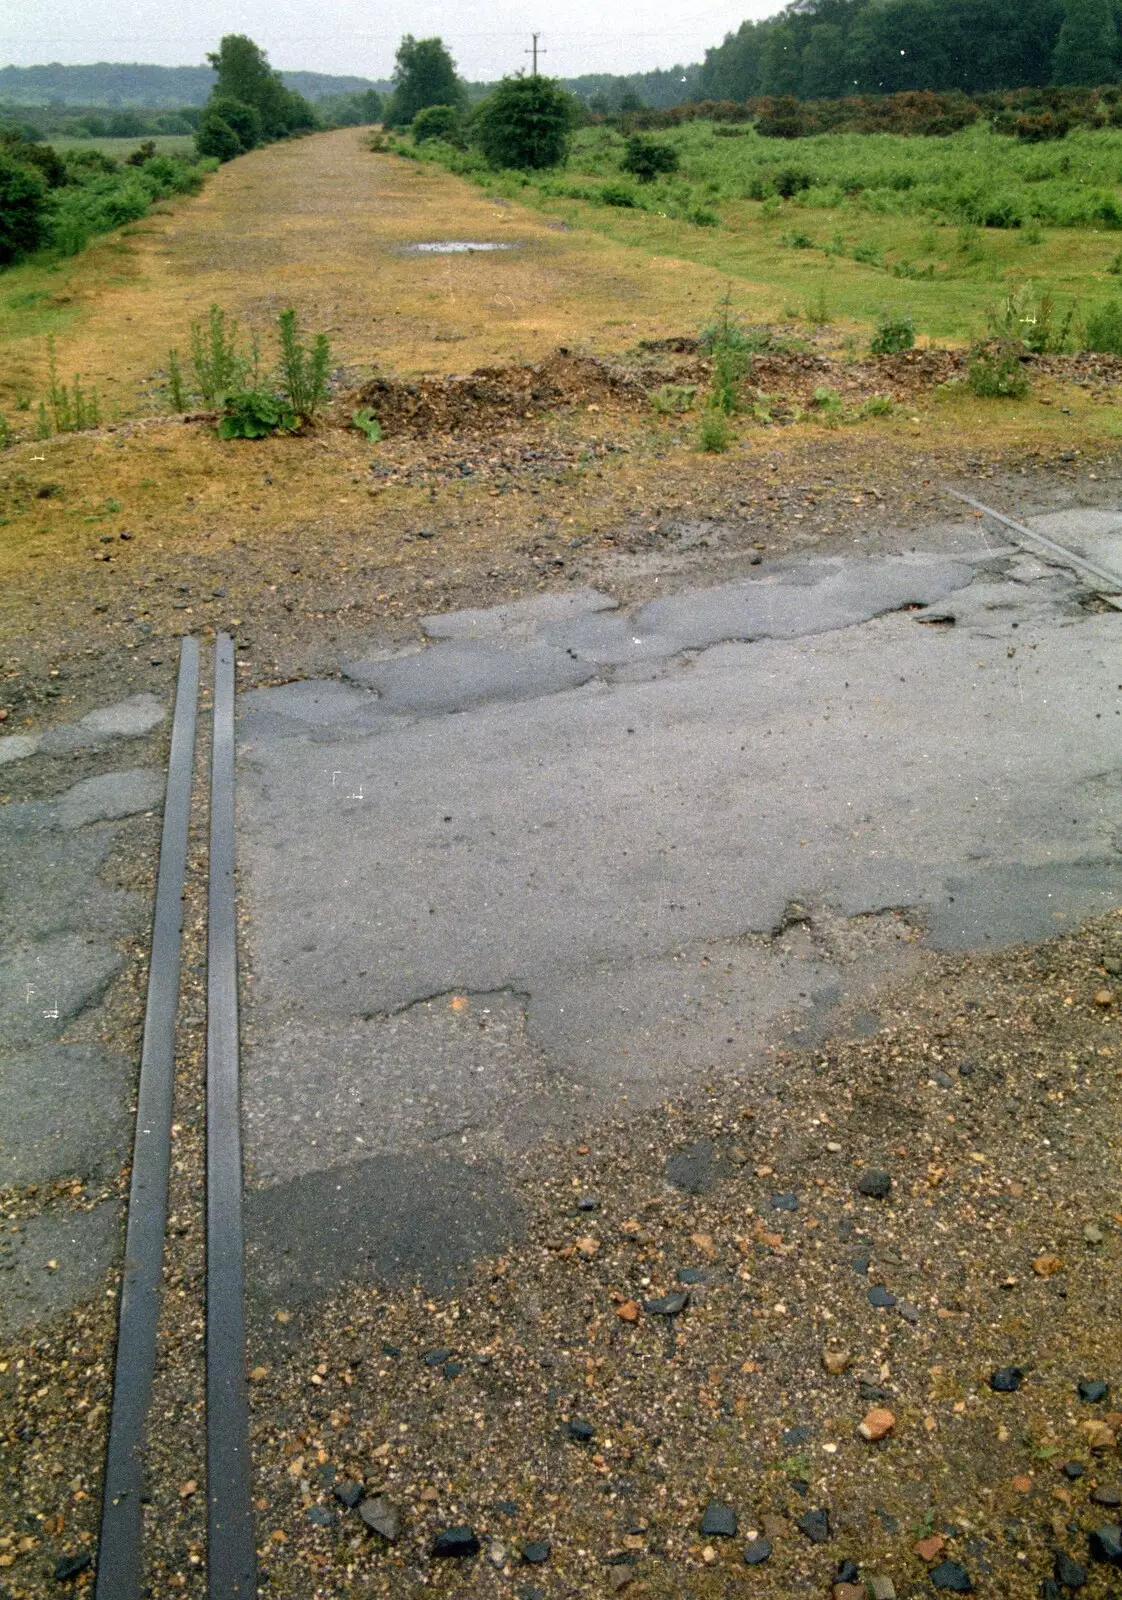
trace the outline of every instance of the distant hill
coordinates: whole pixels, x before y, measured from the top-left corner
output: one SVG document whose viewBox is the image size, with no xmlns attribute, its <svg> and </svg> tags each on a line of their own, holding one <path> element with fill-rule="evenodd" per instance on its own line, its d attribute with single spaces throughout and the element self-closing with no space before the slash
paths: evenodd
<svg viewBox="0 0 1122 1600">
<path fill-rule="evenodd" d="M 56 64 L 26 67 L 0 67 L 0 103 L 28 106 L 58 104 L 113 108 L 140 107 L 155 109 L 203 105 L 214 86 L 215 74 L 209 66 L 174 67 L 140 64 L 101 63 L 75 66 Z M 324 96 L 362 91 L 374 87 L 385 92 L 391 85 L 360 77 L 338 76 L 298 71 L 280 73 L 286 85 L 314 102 Z"/>
</svg>

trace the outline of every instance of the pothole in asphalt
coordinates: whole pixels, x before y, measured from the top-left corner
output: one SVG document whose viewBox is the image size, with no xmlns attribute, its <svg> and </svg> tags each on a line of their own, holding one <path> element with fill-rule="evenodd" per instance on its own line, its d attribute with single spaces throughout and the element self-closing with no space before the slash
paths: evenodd
<svg viewBox="0 0 1122 1600">
<path fill-rule="evenodd" d="M 503 242 L 488 242 L 453 240 L 442 240 L 412 244 L 405 247 L 407 253 L 446 255 L 505 251 L 512 248 L 511 244 Z"/>
</svg>

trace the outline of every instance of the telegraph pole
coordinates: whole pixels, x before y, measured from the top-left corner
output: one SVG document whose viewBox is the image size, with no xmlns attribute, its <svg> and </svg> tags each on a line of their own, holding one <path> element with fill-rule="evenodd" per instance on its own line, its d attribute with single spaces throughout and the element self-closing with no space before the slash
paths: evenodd
<svg viewBox="0 0 1122 1600">
<path fill-rule="evenodd" d="M 534 32 L 532 36 L 532 49 L 524 52 L 526 54 L 532 56 L 532 74 L 535 78 L 538 74 L 538 55 L 548 53 L 544 47 L 539 47 L 538 41 L 541 36 L 539 32 Z"/>
</svg>

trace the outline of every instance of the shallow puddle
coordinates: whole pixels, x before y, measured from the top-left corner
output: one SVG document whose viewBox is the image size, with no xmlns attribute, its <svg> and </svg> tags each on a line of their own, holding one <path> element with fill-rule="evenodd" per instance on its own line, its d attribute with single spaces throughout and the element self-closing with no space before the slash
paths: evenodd
<svg viewBox="0 0 1122 1600">
<path fill-rule="evenodd" d="M 496 242 L 478 242 L 454 240 L 444 240 L 413 244 L 406 247 L 409 253 L 437 254 L 437 255 L 503 251 L 511 248 L 511 244 Z"/>
</svg>

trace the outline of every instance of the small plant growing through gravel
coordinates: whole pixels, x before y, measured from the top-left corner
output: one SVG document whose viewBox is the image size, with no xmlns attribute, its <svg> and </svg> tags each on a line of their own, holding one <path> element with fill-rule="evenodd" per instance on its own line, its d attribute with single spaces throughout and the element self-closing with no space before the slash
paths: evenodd
<svg viewBox="0 0 1122 1600">
<path fill-rule="evenodd" d="M 0 450 L 4 450 L 8 448 L 12 441 L 13 436 L 11 427 L 6 416 L 0 412 Z"/>
<path fill-rule="evenodd" d="M 702 416 L 699 432 L 699 448 L 706 453 L 723 453 L 728 450 L 731 440 L 731 429 L 726 415 L 717 409 L 707 408 Z"/>
<path fill-rule="evenodd" d="M 353 427 L 364 434 L 369 443 L 379 443 L 382 438 L 382 428 L 374 412 L 369 407 L 360 409 L 352 413 L 351 422 Z"/>
<path fill-rule="evenodd" d="M 670 415 L 681 414 L 693 408 L 696 395 L 696 385 L 663 384 L 652 398 L 652 404 L 655 411 L 661 415 Z"/>
<path fill-rule="evenodd" d="M 806 305 L 806 320 L 813 326 L 823 327 L 828 325 L 832 319 L 827 302 L 824 286 L 820 286 L 816 296 Z"/>
<path fill-rule="evenodd" d="M 874 354 L 893 354 L 912 349 L 915 344 L 915 331 L 914 322 L 910 315 L 892 312 L 885 312 L 878 318 L 874 335 L 870 342 L 870 351 Z"/>
<path fill-rule="evenodd" d="M 211 304 L 206 329 L 198 322 L 190 324 L 190 343 L 193 369 L 198 390 L 208 405 L 219 405 L 228 393 L 241 387 L 245 381 L 248 363 L 238 350 L 238 325 L 219 306 Z"/>
<path fill-rule="evenodd" d="M 982 398 L 1022 398 L 1029 392 L 1030 382 L 1021 365 L 1017 350 L 1007 345 L 978 349 L 968 367 L 967 384 L 972 394 Z"/>
<path fill-rule="evenodd" d="M 48 402 L 54 433 L 74 432 L 98 426 L 100 421 L 99 398 L 96 390 L 84 391 L 76 374 L 73 380 L 73 386 L 69 387 L 58 379 L 54 339 L 49 335 L 47 340 L 48 360 Z"/>
<path fill-rule="evenodd" d="M 834 388 L 822 386 L 815 389 L 812 406 L 822 420 L 829 425 L 837 425 L 842 419 L 843 405 L 840 393 Z"/>
<path fill-rule="evenodd" d="M 738 410 L 741 385 L 752 370 L 752 356 L 758 345 L 742 327 L 732 312 L 730 288 L 721 304 L 716 321 L 704 330 L 700 342 L 701 349 L 712 357 L 711 385 L 707 403 L 707 408 L 730 416 Z"/>
<path fill-rule="evenodd" d="M 187 408 L 186 397 L 177 349 L 173 348 L 169 349 L 167 366 L 168 378 L 168 397 L 172 413 L 183 413 Z"/>
<path fill-rule="evenodd" d="M 1066 350 L 1076 308 L 1074 301 L 1062 318 L 1057 316 L 1053 295 L 1046 291 L 1038 297 L 1031 283 L 1010 287 L 1003 301 L 989 310 L 987 320 L 991 336 L 1000 341 L 1020 343 L 1027 349 L 1039 355 L 1062 353 Z"/>
<path fill-rule="evenodd" d="M 280 349 L 279 379 L 291 408 L 303 421 L 312 422 L 327 400 L 330 363 L 330 346 L 325 332 L 316 334 L 310 348 L 301 344 L 298 334 L 296 312 L 290 307 L 279 315 L 278 322 Z"/>
</svg>

